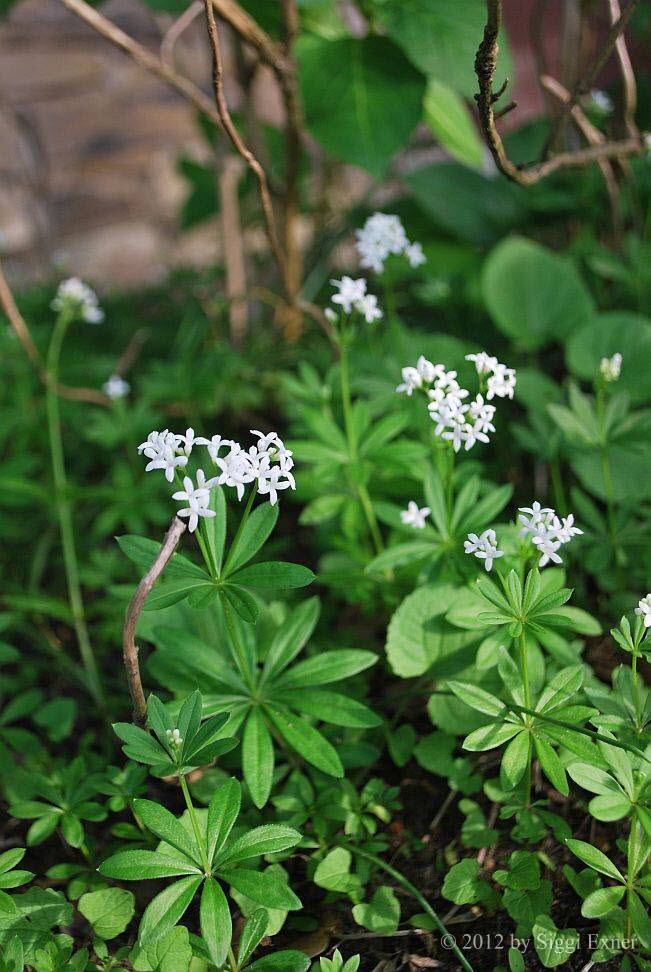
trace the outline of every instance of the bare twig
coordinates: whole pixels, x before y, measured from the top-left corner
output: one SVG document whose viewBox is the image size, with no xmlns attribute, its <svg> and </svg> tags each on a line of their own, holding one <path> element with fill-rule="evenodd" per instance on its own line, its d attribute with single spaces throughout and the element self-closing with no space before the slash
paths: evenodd
<svg viewBox="0 0 651 972">
<path fill-rule="evenodd" d="M 229 155 L 224 159 L 218 179 L 218 185 L 220 201 L 220 212 L 226 279 L 226 293 L 229 300 L 229 316 L 231 340 L 236 347 L 241 345 L 247 329 L 248 303 L 242 296 L 246 291 L 246 273 L 238 193 L 238 188 L 242 175 L 244 164 L 239 156 Z"/>
<path fill-rule="evenodd" d="M 47 386 L 53 385 L 40 354 L 32 338 L 28 327 L 16 304 L 11 290 L 5 277 L 0 262 L 0 306 L 6 315 L 11 325 L 41 381 Z M 60 397 L 75 401 L 82 401 L 105 406 L 111 404 L 111 399 L 101 392 L 91 388 L 73 387 L 57 384 L 56 391 Z"/>
<path fill-rule="evenodd" d="M 283 50 L 235 0 L 213 0 L 213 5 L 216 12 L 222 19 L 232 27 L 241 38 L 255 49 L 263 61 L 269 65 L 280 79 L 286 72 L 287 68 Z"/>
<path fill-rule="evenodd" d="M 615 50 L 619 64 L 623 87 L 623 100 L 624 104 L 623 119 L 626 130 L 629 134 L 635 133 L 636 129 L 634 119 L 637 106 L 637 87 L 635 77 L 623 32 L 616 39 Z M 621 18 L 621 12 L 619 0 L 609 0 L 609 4 L 612 24 L 615 25 Z"/>
<path fill-rule="evenodd" d="M 220 118 L 211 101 L 201 90 L 188 79 L 176 72 L 171 66 L 131 37 L 83 0 L 61 0 L 62 4 L 100 34 L 124 52 L 132 57 L 136 63 L 168 84 L 198 109 L 209 117 L 217 126 L 221 127 Z"/>
<path fill-rule="evenodd" d="M 508 178 L 522 186 L 530 186 L 556 171 L 570 167 L 579 167 L 604 159 L 620 158 L 640 152 L 642 145 L 640 135 L 636 130 L 626 138 L 618 141 L 608 141 L 570 152 L 563 152 L 548 158 L 544 157 L 538 162 L 528 167 L 518 166 L 509 159 L 496 126 L 494 105 L 505 88 L 495 94 L 492 89 L 498 50 L 498 38 L 501 21 L 502 7 L 501 0 L 487 0 L 487 20 L 482 41 L 476 55 L 475 69 L 479 82 L 479 92 L 475 97 L 478 107 L 480 122 L 487 143 L 497 166 Z M 603 49 L 588 73 L 589 85 L 608 58 L 621 31 L 625 27 L 633 7 L 640 0 L 629 0 L 628 7 L 617 23 L 612 27 Z M 573 94 L 564 105 L 559 116 L 571 112 L 586 83 L 585 77 Z"/>
<path fill-rule="evenodd" d="M 282 0 L 282 5 L 284 32 L 283 43 L 286 68 L 280 80 L 286 112 L 285 141 L 287 155 L 286 172 L 284 224 L 287 273 L 292 299 L 298 294 L 302 275 L 302 263 L 299 242 L 297 236 L 297 223 L 299 212 L 299 188 L 298 184 L 303 125 L 296 63 L 294 55 L 294 47 L 299 28 L 299 17 L 295 0 Z"/>
<path fill-rule="evenodd" d="M 259 161 L 253 154 L 233 123 L 225 96 L 223 82 L 223 63 L 218 30 L 212 0 L 205 0 L 206 18 L 213 59 L 213 86 L 217 111 L 222 127 L 236 151 L 244 160 L 253 173 L 257 181 L 259 194 L 264 216 L 266 232 L 275 259 L 280 271 L 287 298 L 291 300 L 291 288 L 284 254 L 279 241 L 266 173 Z"/>
<path fill-rule="evenodd" d="M 147 707 L 141 679 L 138 658 L 138 649 L 135 643 L 135 633 L 138 620 L 145 601 L 155 583 L 172 556 L 186 527 L 186 522 L 175 516 L 165 536 L 160 549 L 152 565 L 140 582 L 126 612 L 123 633 L 123 657 L 126 674 L 133 705 L 133 720 L 138 726 L 145 727 L 147 720 Z"/>
<path fill-rule="evenodd" d="M 202 0 L 194 0 L 171 25 L 163 37 L 160 47 L 160 54 L 161 60 L 173 68 L 174 60 L 173 55 L 175 44 L 184 32 L 202 12 L 203 8 Z"/>
</svg>

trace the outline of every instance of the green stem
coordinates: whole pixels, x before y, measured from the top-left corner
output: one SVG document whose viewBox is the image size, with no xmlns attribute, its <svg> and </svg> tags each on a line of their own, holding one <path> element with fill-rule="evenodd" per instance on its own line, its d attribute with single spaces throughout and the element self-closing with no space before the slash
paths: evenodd
<svg viewBox="0 0 651 972">
<path fill-rule="evenodd" d="M 449 445 L 446 466 L 446 503 L 448 519 L 448 524 L 451 525 L 454 501 L 454 479 L 455 457 L 453 448 Z"/>
<path fill-rule="evenodd" d="M 221 601 L 225 619 L 231 641 L 232 648 L 238 661 L 241 673 L 250 689 L 254 689 L 255 685 L 253 674 L 250 667 L 248 656 L 239 636 L 231 608 L 226 597 L 222 597 Z"/>
<path fill-rule="evenodd" d="M 54 498 L 59 526 L 69 602 L 88 689 L 98 705 L 103 708 L 104 700 L 98 669 L 87 629 L 79 576 L 79 570 L 74 537 L 74 529 L 68 491 L 61 427 L 59 400 L 57 391 L 60 357 L 64 337 L 72 319 L 66 312 L 61 312 L 55 322 L 47 354 L 48 383 L 46 389 L 46 403 L 48 430 L 54 486 Z"/>
<path fill-rule="evenodd" d="M 633 686 L 633 696 L 635 715 L 636 731 L 638 735 L 641 733 L 640 706 L 639 697 L 639 685 L 637 667 L 638 656 L 637 649 L 634 645 L 632 656 L 632 667 L 631 667 Z"/>
<path fill-rule="evenodd" d="M 232 972 L 239 972 L 240 967 L 236 959 L 235 955 L 231 946 L 229 946 L 228 953 L 228 959 L 231 971 Z"/>
<path fill-rule="evenodd" d="M 605 403 L 604 396 L 604 391 L 601 386 L 597 391 L 596 400 L 597 410 L 600 426 L 600 435 L 601 441 L 599 447 L 606 502 L 607 521 L 609 534 L 615 562 L 615 566 L 618 577 L 621 583 L 622 550 L 617 537 L 617 527 L 615 517 L 615 505 L 611 466 L 605 437 L 604 420 Z"/>
<path fill-rule="evenodd" d="M 631 939 L 633 926 L 631 911 L 631 898 L 630 893 L 633 889 L 634 877 L 634 866 L 636 851 L 636 843 L 638 822 L 636 811 L 632 817 L 628 843 L 627 864 L 627 887 L 628 889 L 626 911 L 626 937 Z"/>
<path fill-rule="evenodd" d="M 432 920 L 440 932 L 444 936 L 451 947 L 447 950 L 455 954 L 463 969 L 467 972 L 473 972 L 472 967 L 468 962 L 444 924 L 422 893 L 406 878 L 397 870 L 377 856 L 360 848 L 350 845 L 347 849 L 371 862 L 391 876 L 401 887 L 415 898 L 426 913 Z"/>
<path fill-rule="evenodd" d="M 358 460 L 358 445 L 354 427 L 350 389 L 350 383 L 348 353 L 345 341 L 340 346 L 340 376 L 341 394 L 344 423 L 351 465 L 354 466 Z M 356 489 L 367 523 L 373 544 L 378 554 L 383 551 L 384 546 L 372 503 L 371 498 L 365 483 L 356 481 Z"/>
<path fill-rule="evenodd" d="M 526 636 L 523 630 L 519 637 L 519 646 L 520 668 L 522 677 L 524 694 L 525 707 L 530 709 L 531 703 L 531 696 L 528 669 L 526 654 Z M 533 740 L 530 735 L 527 762 L 527 767 L 525 781 L 525 802 L 528 809 L 531 805 L 532 773 L 532 762 Z"/>
<path fill-rule="evenodd" d="M 223 571 L 223 575 L 227 574 L 230 561 L 231 561 L 233 552 L 235 551 L 240 537 L 244 527 L 249 517 L 257 491 L 257 481 L 253 485 L 245 507 L 244 511 L 230 547 L 229 552 Z"/>
<path fill-rule="evenodd" d="M 202 837 L 195 811 L 185 777 L 182 774 L 179 778 L 181 787 L 192 824 L 194 834 L 201 857 L 201 862 L 206 875 L 210 875 L 211 871 L 210 865 L 208 861 L 204 838 Z"/>
</svg>

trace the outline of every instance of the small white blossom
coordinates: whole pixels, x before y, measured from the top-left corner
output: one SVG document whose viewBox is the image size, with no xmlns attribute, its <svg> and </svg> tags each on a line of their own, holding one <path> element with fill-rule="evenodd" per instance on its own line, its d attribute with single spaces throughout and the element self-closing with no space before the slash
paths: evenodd
<svg viewBox="0 0 651 972">
<path fill-rule="evenodd" d="M 130 392 L 130 384 L 117 374 L 112 374 L 102 387 L 102 391 L 112 400 L 118 400 L 125 397 Z"/>
<path fill-rule="evenodd" d="M 421 245 L 419 242 L 413 242 L 407 246 L 404 252 L 411 267 L 416 268 L 426 262 L 426 258 Z"/>
<path fill-rule="evenodd" d="M 402 523 L 407 526 L 410 526 L 416 529 L 424 529 L 426 525 L 426 519 L 430 513 L 430 507 L 419 508 L 415 501 L 410 501 L 406 510 L 400 512 L 400 516 Z"/>
<path fill-rule="evenodd" d="M 493 374 L 488 378 L 486 399 L 490 400 L 494 397 L 505 398 L 503 397 L 513 398 L 516 385 L 516 373 L 515 369 L 509 368 L 502 364 L 498 363 L 494 369 Z"/>
<path fill-rule="evenodd" d="M 139 453 L 143 453 L 150 461 L 145 468 L 146 472 L 160 469 L 164 470 L 166 479 L 170 482 L 173 482 L 175 470 L 186 466 L 189 458 L 185 455 L 177 455 L 177 448 L 182 437 L 165 430 L 162 432 L 152 431 L 147 438 L 138 448 Z"/>
<path fill-rule="evenodd" d="M 181 447 L 183 452 L 188 457 L 191 453 L 194 445 L 200 445 L 209 446 L 211 441 L 203 437 L 196 437 L 193 428 L 188 428 L 184 435 L 180 436 Z"/>
<path fill-rule="evenodd" d="M 562 564 L 562 559 L 557 552 L 560 548 L 562 544 L 560 540 L 555 540 L 550 536 L 536 536 L 531 540 L 538 548 L 541 555 L 538 566 L 543 569 L 550 561 L 557 564 Z"/>
<path fill-rule="evenodd" d="M 343 311 L 347 314 L 351 313 L 355 305 L 365 297 L 367 284 L 364 278 L 354 279 L 345 275 L 339 280 L 330 280 L 331 285 L 337 288 L 337 292 L 331 298 L 332 302 L 341 306 Z"/>
<path fill-rule="evenodd" d="M 579 535 L 583 535 L 583 531 L 574 525 L 574 515 L 571 514 L 561 520 L 555 517 L 550 532 L 563 544 L 569 542 L 573 536 Z"/>
<path fill-rule="evenodd" d="M 442 365 L 435 365 L 422 355 L 418 359 L 416 369 L 421 376 L 424 382 L 429 383 L 435 380 L 435 379 L 442 369 Z"/>
<path fill-rule="evenodd" d="M 396 392 L 401 393 L 405 393 L 410 397 L 414 391 L 422 387 L 423 379 L 417 368 L 411 367 L 406 367 L 402 369 L 402 383 L 396 387 Z"/>
<path fill-rule="evenodd" d="M 638 606 L 635 610 L 635 614 L 643 618 L 644 627 L 647 628 L 651 627 L 651 593 L 649 593 L 639 601 Z"/>
<path fill-rule="evenodd" d="M 618 380 L 621 372 L 622 358 L 621 353 L 616 352 L 611 358 L 603 357 L 600 364 L 600 373 L 604 380 L 609 383 Z"/>
<path fill-rule="evenodd" d="M 379 308 L 377 304 L 377 297 L 372 294 L 367 294 L 355 303 L 355 309 L 364 316 L 365 320 L 369 324 L 383 317 L 383 313 Z"/>
<path fill-rule="evenodd" d="M 476 353 L 465 355 L 465 360 L 472 361 L 475 363 L 476 370 L 478 375 L 490 374 L 498 365 L 497 359 L 484 351 Z"/>
<path fill-rule="evenodd" d="M 543 508 L 539 502 L 535 501 L 530 508 L 519 508 L 519 513 L 521 514 L 518 518 L 522 525 L 520 532 L 521 537 L 529 535 L 533 537 L 542 535 L 546 535 L 555 515 L 555 511 L 550 508 Z"/>
<path fill-rule="evenodd" d="M 251 483 L 256 477 L 256 470 L 249 453 L 242 449 L 238 443 L 233 443 L 228 454 L 223 457 L 216 456 L 215 463 L 221 471 L 217 481 L 221 485 L 225 485 L 236 488 L 238 500 L 242 500 L 245 485 Z"/>
<path fill-rule="evenodd" d="M 574 514 L 559 519 L 554 509 L 543 506 L 536 500 L 530 508 L 520 508 L 518 518 L 521 524 L 520 535 L 524 537 L 529 536 L 540 553 L 539 567 L 544 567 L 551 562 L 559 564 L 563 561 L 558 553 L 561 546 L 571 541 L 574 536 L 582 535 L 583 531 L 574 525 Z"/>
<path fill-rule="evenodd" d="M 338 319 L 338 314 L 333 308 L 327 307 L 324 310 L 324 314 L 326 318 L 330 323 L 334 324 Z"/>
<path fill-rule="evenodd" d="M 86 323 L 99 324 L 104 321 L 104 313 L 100 307 L 97 296 L 91 288 L 77 277 L 74 277 L 64 281 L 59 285 L 56 295 L 51 304 L 52 309 L 59 312 L 66 308 L 75 313 Z"/>
<path fill-rule="evenodd" d="M 188 517 L 188 528 L 190 533 L 194 532 L 197 528 L 200 517 L 210 518 L 216 515 L 215 511 L 209 508 L 210 496 L 210 487 L 214 484 L 215 480 L 206 481 L 205 476 L 202 470 L 198 470 L 197 477 L 197 486 L 195 487 L 192 480 L 189 476 L 184 477 L 183 482 L 184 489 L 173 493 L 173 499 L 182 502 L 187 502 L 188 505 L 177 512 L 179 517 Z"/>
<path fill-rule="evenodd" d="M 495 428 L 492 422 L 496 409 L 494 406 L 484 402 L 483 396 L 479 394 L 474 401 L 469 404 L 468 415 L 474 424 L 474 431 L 483 433 L 494 432 Z"/>
<path fill-rule="evenodd" d="M 180 730 L 177 728 L 172 729 L 167 729 L 166 732 L 169 741 L 175 746 L 179 746 L 182 744 L 183 740 L 180 734 Z"/>
<path fill-rule="evenodd" d="M 486 571 L 492 570 L 493 561 L 504 555 L 505 552 L 498 550 L 496 532 L 492 529 L 488 529 L 479 535 L 472 533 L 468 534 L 468 538 L 464 543 L 464 549 L 467 554 L 472 554 L 479 559 L 483 560 Z"/>
<path fill-rule="evenodd" d="M 277 491 L 289 488 L 296 490 L 295 481 L 291 472 L 282 469 L 281 465 L 271 465 L 269 460 L 266 456 L 261 462 L 257 473 L 258 491 L 261 495 L 269 495 L 270 504 L 274 506 L 278 500 Z"/>
</svg>

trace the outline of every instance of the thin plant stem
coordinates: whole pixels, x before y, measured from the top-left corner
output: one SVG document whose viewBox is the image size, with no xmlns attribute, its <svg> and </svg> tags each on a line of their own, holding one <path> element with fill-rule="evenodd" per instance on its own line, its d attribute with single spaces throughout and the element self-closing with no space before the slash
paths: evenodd
<svg viewBox="0 0 651 972">
<path fill-rule="evenodd" d="M 249 517 L 257 491 L 257 483 L 254 483 L 249 496 L 241 519 L 229 550 L 229 554 L 224 565 L 224 572 L 227 572 L 233 553 L 236 549 L 240 537 L 244 527 Z"/>
<path fill-rule="evenodd" d="M 87 628 L 80 583 L 71 507 L 69 497 L 62 438 L 59 399 L 56 388 L 58 383 L 60 358 L 64 337 L 74 317 L 64 310 L 57 317 L 48 349 L 46 366 L 50 379 L 46 387 L 46 403 L 48 430 L 54 486 L 54 497 L 60 532 L 69 603 L 88 689 L 99 706 L 104 708 L 104 699 L 97 665 Z"/>
<path fill-rule="evenodd" d="M 611 465 L 607 448 L 604 424 L 605 401 L 603 386 L 600 385 L 597 390 L 596 399 L 597 411 L 600 427 L 600 442 L 599 449 L 605 495 L 608 530 L 615 561 L 615 568 L 619 579 L 621 582 L 621 556 L 622 552 L 617 535 L 617 528 L 615 516 L 615 504 Z"/>
<path fill-rule="evenodd" d="M 638 653 L 636 645 L 634 643 L 632 655 L 632 664 L 631 668 L 633 687 L 633 696 L 635 715 L 636 731 L 638 735 L 641 733 L 640 706 L 639 699 L 639 685 L 637 667 Z"/>
<path fill-rule="evenodd" d="M 631 893 L 635 879 L 634 870 L 635 858 L 637 850 L 636 846 L 638 822 L 637 814 L 635 811 L 632 817 L 628 843 L 627 864 L 627 889 L 626 920 L 626 937 L 631 939 L 633 927 L 631 909 Z"/>
<path fill-rule="evenodd" d="M 374 854 L 360 848 L 351 845 L 347 849 L 371 862 L 391 876 L 401 887 L 415 898 L 428 916 L 434 923 L 440 932 L 446 939 L 450 951 L 454 953 L 465 972 L 473 972 L 472 968 L 453 938 L 448 932 L 446 927 L 422 893 L 400 872 Z"/>
<path fill-rule="evenodd" d="M 530 708 L 531 704 L 531 696 L 526 651 L 526 636 L 523 629 L 519 637 L 519 648 L 520 666 L 523 684 L 524 699 L 526 708 Z M 527 765 L 525 781 L 525 799 L 527 808 L 531 806 L 532 766 L 532 757 L 533 741 L 530 735 L 527 761 Z"/>
<path fill-rule="evenodd" d="M 194 834 L 201 857 L 201 861 L 206 875 L 211 874 L 211 869 L 207 857 L 204 838 L 202 837 L 191 796 L 184 776 L 180 775 L 179 780 L 190 818 Z"/>
<path fill-rule="evenodd" d="M 341 344 L 340 363 L 340 377 L 341 395 L 345 429 L 351 465 L 356 464 L 359 458 L 357 438 L 354 427 L 350 389 L 348 350 L 344 339 Z M 356 488 L 376 553 L 380 553 L 385 549 L 373 507 L 371 498 L 365 483 L 357 481 Z"/>
<path fill-rule="evenodd" d="M 250 689 L 254 689 L 254 678 L 249 663 L 248 657 L 240 638 L 230 605 L 225 597 L 222 597 L 222 604 L 224 615 L 230 638 L 233 650 L 237 658 L 243 675 Z"/>
</svg>

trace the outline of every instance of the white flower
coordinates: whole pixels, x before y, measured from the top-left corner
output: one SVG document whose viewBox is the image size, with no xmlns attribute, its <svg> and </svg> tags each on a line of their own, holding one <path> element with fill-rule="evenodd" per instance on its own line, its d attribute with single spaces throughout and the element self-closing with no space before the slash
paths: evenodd
<svg viewBox="0 0 651 972">
<path fill-rule="evenodd" d="M 608 115 L 613 109 L 613 102 L 608 93 L 602 90 L 594 89 L 589 92 L 589 98 L 593 106 L 603 113 Z"/>
<path fill-rule="evenodd" d="M 367 323 L 371 323 L 383 317 L 383 313 L 377 305 L 377 297 L 372 294 L 367 294 L 355 303 L 355 309 L 364 316 Z"/>
<path fill-rule="evenodd" d="M 177 728 L 172 729 L 167 729 L 166 732 L 169 741 L 175 746 L 179 746 L 182 744 L 183 740 L 180 734 L 180 730 Z"/>
<path fill-rule="evenodd" d="M 217 481 L 221 485 L 225 485 L 236 488 L 238 500 L 242 500 L 245 485 L 251 483 L 256 477 L 256 470 L 250 454 L 241 448 L 238 443 L 233 443 L 228 454 L 223 457 L 216 456 L 215 463 L 221 471 Z"/>
<path fill-rule="evenodd" d="M 638 606 L 635 610 L 635 614 L 643 618 L 644 627 L 647 628 L 651 627 L 651 593 L 648 594 L 639 601 Z"/>
<path fill-rule="evenodd" d="M 214 484 L 215 480 L 206 481 L 202 470 L 197 470 L 197 484 L 196 488 L 189 476 L 184 477 L 183 482 L 184 489 L 173 493 L 173 499 L 183 502 L 187 502 L 188 506 L 181 509 L 177 512 L 178 516 L 189 518 L 188 526 L 189 532 L 194 532 L 197 528 L 200 517 L 213 518 L 216 514 L 214 510 L 209 509 L 210 493 L 210 487 Z"/>
<path fill-rule="evenodd" d="M 296 489 L 294 477 L 291 472 L 282 469 L 281 465 L 271 465 L 269 460 L 266 456 L 261 462 L 257 473 L 258 483 L 258 492 L 262 495 L 269 495 L 270 504 L 273 506 L 277 503 L 277 491 L 289 488 Z"/>
<path fill-rule="evenodd" d="M 474 426 L 467 423 L 464 427 L 462 434 L 462 438 L 465 443 L 465 451 L 469 451 L 473 447 L 476 442 L 481 442 L 487 444 L 490 442 L 488 435 L 475 424 Z"/>
<path fill-rule="evenodd" d="M 489 401 L 496 396 L 502 398 L 507 397 L 512 399 L 516 385 L 516 373 L 515 369 L 509 368 L 502 364 L 498 363 L 495 368 L 492 375 L 488 379 L 486 396 Z"/>
<path fill-rule="evenodd" d="M 354 306 L 365 297 L 367 284 L 364 278 L 355 279 L 344 275 L 341 280 L 331 280 L 330 283 L 337 288 L 337 292 L 331 298 L 332 302 L 340 305 L 345 313 L 351 313 Z"/>
<path fill-rule="evenodd" d="M 455 452 L 458 452 L 466 438 L 467 432 L 470 427 L 465 423 L 462 412 L 458 412 L 451 417 L 447 429 L 439 433 L 444 440 L 451 442 Z"/>
<path fill-rule="evenodd" d="M 199 445 L 210 446 L 211 441 L 203 437 L 196 437 L 193 428 L 187 428 L 185 434 L 179 437 L 180 440 L 183 444 L 182 449 L 186 456 L 190 456 L 194 445 Z"/>
<path fill-rule="evenodd" d="M 464 549 L 467 554 L 472 554 L 479 559 L 484 560 L 484 566 L 487 572 L 491 570 L 494 560 L 504 555 L 505 552 L 498 550 L 496 532 L 492 529 L 488 529 L 479 535 L 472 533 L 468 534 L 468 538 L 464 543 Z"/>
<path fill-rule="evenodd" d="M 59 312 L 66 308 L 78 315 L 83 321 L 93 324 L 100 324 L 104 319 L 104 314 L 99 305 L 97 296 L 94 291 L 77 277 L 74 277 L 64 281 L 59 285 L 56 295 L 51 304 L 52 309 Z"/>
<path fill-rule="evenodd" d="M 420 355 L 416 365 L 416 369 L 421 376 L 424 382 L 431 383 L 442 370 L 442 365 L 435 365 L 422 355 Z"/>
<path fill-rule="evenodd" d="M 173 482 L 175 469 L 185 467 L 189 458 L 185 455 L 177 455 L 176 451 L 181 437 L 166 430 L 162 432 L 152 431 L 146 440 L 138 446 L 139 453 L 143 453 L 150 461 L 145 467 L 145 471 L 164 470 L 166 478 L 169 482 Z"/>
<path fill-rule="evenodd" d="M 469 354 L 465 356 L 465 360 L 474 361 L 476 369 L 478 375 L 482 375 L 490 373 L 497 367 L 498 363 L 497 359 L 486 352 L 482 351 L 477 353 Z"/>
<path fill-rule="evenodd" d="M 574 515 L 572 514 L 559 520 L 556 516 L 549 531 L 563 544 L 569 542 L 573 536 L 579 535 L 583 535 L 583 531 L 574 525 Z"/>
<path fill-rule="evenodd" d="M 538 566 L 541 568 L 545 567 L 547 563 L 552 562 L 558 564 L 562 564 L 562 559 L 557 552 L 562 544 L 560 540 L 555 540 L 549 536 L 539 536 L 533 536 L 532 541 L 538 548 L 541 555 Z"/>
<path fill-rule="evenodd" d="M 362 228 L 355 231 L 356 239 L 356 248 L 360 257 L 360 265 L 364 268 L 371 269 L 380 274 L 384 268 L 384 261 L 392 254 L 399 254 L 404 252 L 410 244 L 399 217 L 379 212 L 377 212 L 368 218 Z"/>
<path fill-rule="evenodd" d="M 555 515 L 555 511 L 551 508 L 543 508 L 539 502 L 535 501 L 530 508 L 519 508 L 519 513 L 521 514 L 518 518 L 523 525 L 519 532 L 521 536 L 531 535 L 533 537 L 541 535 L 546 535 Z"/>
<path fill-rule="evenodd" d="M 618 380 L 621 372 L 622 358 L 621 353 L 617 352 L 611 358 L 603 357 L 600 364 L 600 372 L 604 380 L 609 383 Z"/>
<path fill-rule="evenodd" d="M 396 387 L 396 392 L 401 393 L 405 393 L 410 397 L 415 390 L 422 387 L 423 379 L 417 368 L 411 367 L 406 367 L 402 369 L 402 374 L 403 382 Z"/>
<path fill-rule="evenodd" d="M 102 391 L 112 400 L 118 400 L 126 396 L 130 390 L 130 385 L 119 374 L 112 374 L 102 387 Z"/>
<path fill-rule="evenodd" d="M 416 529 L 424 529 L 426 525 L 426 519 L 430 512 L 430 507 L 419 508 L 415 501 L 410 501 L 406 510 L 400 512 L 400 516 L 402 523 L 407 526 L 410 526 Z"/>
<path fill-rule="evenodd" d="M 411 267 L 414 268 L 426 263 L 426 258 L 421 245 L 419 242 L 413 242 L 406 247 L 404 252 Z"/>
<path fill-rule="evenodd" d="M 496 409 L 494 406 L 484 402 L 483 396 L 479 394 L 474 401 L 470 403 L 468 411 L 468 416 L 474 424 L 474 430 L 481 433 L 494 432 L 495 428 L 492 422 Z"/>
<path fill-rule="evenodd" d="M 324 310 L 324 314 L 326 318 L 329 322 L 334 324 L 338 319 L 338 314 L 333 308 L 327 307 Z"/>
</svg>

